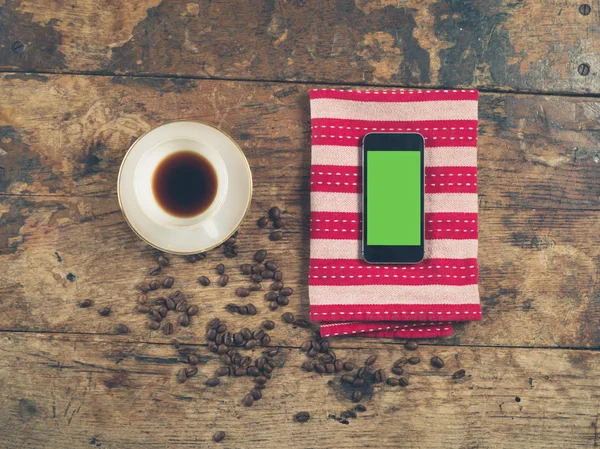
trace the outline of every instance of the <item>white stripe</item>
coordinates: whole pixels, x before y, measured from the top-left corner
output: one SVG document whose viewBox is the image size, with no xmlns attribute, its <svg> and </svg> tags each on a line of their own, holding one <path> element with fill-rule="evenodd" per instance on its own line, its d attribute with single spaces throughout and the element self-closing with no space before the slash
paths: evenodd
<svg viewBox="0 0 600 449">
<path fill-rule="evenodd" d="M 477 193 L 432 193 L 430 194 L 425 194 L 425 213 L 451 212 L 474 213 L 478 211 Z M 361 194 L 351 193 L 325 192 L 311 192 L 311 210 L 315 212 L 347 212 L 356 213 L 361 210 Z M 393 207 L 393 200 L 390 200 L 390 207 Z"/>
<path fill-rule="evenodd" d="M 429 120 L 433 117 L 437 120 L 478 120 L 477 100 L 426 101 L 418 102 L 371 102 L 322 98 L 310 100 L 310 106 L 311 118 L 349 119 L 358 120 L 366 119 L 381 121 L 414 121 Z"/>
<path fill-rule="evenodd" d="M 477 147 L 426 147 L 425 152 L 425 167 L 451 166 L 477 166 Z M 361 150 L 355 146 L 342 146 L 312 145 L 312 165 L 361 166 L 360 159 L 360 154 Z"/>
<path fill-rule="evenodd" d="M 375 287 L 371 285 L 359 286 L 309 286 L 310 305 L 370 305 L 381 304 L 385 305 L 396 304 L 421 304 L 425 305 L 440 304 L 479 304 L 479 297 L 478 284 L 462 286 L 451 286 L 429 285 L 422 286 L 404 285 L 379 285 Z"/>
<path fill-rule="evenodd" d="M 464 239 L 460 240 L 448 239 L 425 240 L 425 259 L 438 258 L 458 259 L 477 258 L 478 242 L 476 239 Z M 310 239 L 310 257 L 314 259 L 360 259 L 361 240 Z"/>
</svg>

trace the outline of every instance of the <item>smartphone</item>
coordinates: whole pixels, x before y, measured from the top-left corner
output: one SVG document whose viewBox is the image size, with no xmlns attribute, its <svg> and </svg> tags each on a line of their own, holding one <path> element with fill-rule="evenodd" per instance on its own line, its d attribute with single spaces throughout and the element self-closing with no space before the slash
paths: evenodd
<svg viewBox="0 0 600 449">
<path fill-rule="evenodd" d="M 424 137 L 417 133 L 369 133 L 363 138 L 362 165 L 363 186 L 362 205 L 362 250 L 364 260 L 369 263 L 402 264 L 415 264 L 424 259 Z"/>
</svg>

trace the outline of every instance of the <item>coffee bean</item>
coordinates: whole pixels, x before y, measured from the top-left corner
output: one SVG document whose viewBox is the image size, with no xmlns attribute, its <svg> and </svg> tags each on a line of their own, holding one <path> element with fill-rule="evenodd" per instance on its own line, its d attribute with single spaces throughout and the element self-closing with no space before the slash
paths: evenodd
<svg viewBox="0 0 600 449">
<path fill-rule="evenodd" d="M 264 269 L 263 265 L 259 264 L 252 266 L 251 271 L 252 274 L 260 274 Z"/>
<path fill-rule="evenodd" d="M 283 287 L 283 283 L 280 281 L 275 281 L 277 282 L 273 282 L 270 286 L 270 290 L 275 291 L 281 290 Z"/>
<path fill-rule="evenodd" d="M 229 368 L 225 367 L 221 367 L 216 370 L 216 375 L 221 377 L 224 376 L 229 375 Z"/>
<path fill-rule="evenodd" d="M 247 368 L 247 375 L 255 377 L 258 377 L 260 374 L 260 370 L 255 366 L 251 366 Z"/>
<path fill-rule="evenodd" d="M 190 322 L 190 317 L 187 315 L 181 315 L 179 319 L 179 323 L 182 327 L 186 327 L 189 326 Z"/>
<path fill-rule="evenodd" d="M 245 345 L 245 348 L 249 350 L 252 349 L 257 346 L 258 342 L 256 340 L 252 339 L 252 340 L 247 341 Z"/>
<path fill-rule="evenodd" d="M 188 357 L 188 363 L 195 366 L 196 365 L 200 362 L 199 361 L 198 357 L 194 354 L 193 354 Z"/>
<path fill-rule="evenodd" d="M 263 281 L 261 274 L 255 273 L 257 274 L 252 274 L 251 277 L 252 282 L 257 283 L 259 283 Z"/>
<path fill-rule="evenodd" d="M 265 333 L 261 328 L 253 333 L 252 334 L 252 338 L 258 341 L 259 341 L 264 337 Z"/>
<path fill-rule="evenodd" d="M 276 281 L 282 281 L 283 277 L 283 275 L 281 271 L 275 271 L 274 273 L 273 280 Z"/>
<path fill-rule="evenodd" d="M 372 355 L 366 359 L 365 364 L 366 366 L 370 366 L 374 364 L 377 358 L 377 356 L 376 355 Z"/>
<path fill-rule="evenodd" d="M 344 365 L 342 361 L 341 360 L 337 360 L 334 362 L 335 372 L 339 372 L 343 370 L 343 365 Z"/>
<path fill-rule="evenodd" d="M 385 371 L 382 369 L 380 369 L 375 372 L 375 381 L 379 383 L 384 382 L 386 379 Z"/>
<path fill-rule="evenodd" d="M 232 236 L 231 235 L 223 244 L 223 245 L 228 246 L 233 246 L 235 245 L 237 240 L 236 237 Z"/>
<path fill-rule="evenodd" d="M 352 401 L 355 402 L 360 402 L 362 398 L 362 392 L 358 390 L 356 392 L 355 390 L 352 396 Z"/>
<path fill-rule="evenodd" d="M 158 275 L 162 270 L 162 268 L 161 266 L 157 266 L 152 268 L 148 271 L 148 275 L 150 276 L 154 276 Z"/>
<path fill-rule="evenodd" d="M 169 289 L 174 285 L 175 279 L 172 277 L 167 277 L 163 280 L 162 284 L 163 288 L 165 288 Z"/>
<path fill-rule="evenodd" d="M 282 314 L 282 318 L 286 323 L 290 324 L 294 322 L 294 318 L 295 319 L 293 314 L 289 312 L 285 312 L 287 313 Z"/>
<path fill-rule="evenodd" d="M 178 371 L 177 376 L 177 381 L 180 383 L 184 383 L 187 379 L 186 369 L 184 368 L 182 368 Z"/>
<path fill-rule="evenodd" d="M 335 360 L 334 359 L 333 355 L 329 354 L 327 354 L 320 357 L 320 361 L 323 363 L 331 363 Z"/>
<path fill-rule="evenodd" d="M 189 263 L 195 263 L 200 259 L 196 256 L 198 255 L 187 255 L 186 258 Z"/>
<path fill-rule="evenodd" d="M 272 241 L 278 241 L 282 239 L 283 238 L 283 234 L 282 232 L 278 230 L 279 231 L 275 231 L 270 234 L 269 239 Z"/>
<path fill-rule="evenodd" d="M 279 353 L 279 348 L 272 348 L 263 352 L 265 353 L 263 354 L 269 355 L 267 356 L 273 357 Z"/>
<path fill-rule="evenodd" d="M 221 357 L 221 360 L 224 365 L 230 366 L 232 363 L 231 357 L 227 354 L 223 354 Z"/>
<path fill-rule="evenodd" d="M 327 353 L 329 350 L 330 344 L 328 340 L 324 339 L 319 343 L 318 344 L 319 346 L 318 351 L 320 351 L 322 353 Z"/>
<path fill-rule="evenodd" d="M 147 303 L 148 299 L 147 295 L 143 294 L 141 294 L 138 298 L 138 303 L 143 305 Z"/>
<path fill-rule="evenodd" d="M 403 377 L 402 376 L 399 380 L 399 384 L 401 387 L 405 387 L 409 385 L 409 382 L 407 378 Z"/>
<path fill-rule="evenodd" d="M 210 352 L 215 353 L 217 353 L 218 347 L 216 343 L 211 341 L 212 342 L 208 342 L 207 346 Z"/>
<path fill-rule="evenodd" d="M 265 357 L 260 357 L 256 359 L 255 364 L 257 368 L 262 370 L 266 363 L 266 361 Z"/>
<path fill-rule="evenodd" d="M 218 443 L 219 442 L 223 441 L 225 437 L 225 432 L 219 431 L 213 435 L 213 441 Z"/>
<path fill-rule="evenodd" d="M 261 263 L 265 260 L 267 255 L 267 251 L 265 250 L 260 250 L 256 252 L 254 256 L 254 260 L 259 263 Z"/>
<path fill-rule="evenodd" d="M 286 224 L 286 220 L 282 218 L 281 218 L 274 220 L 274 228 L 278 229 L 283 228 Z"/>
<path fill-rule="evenodd" d="M 110 315 L 111 310 L 110 307 L 103 307 L 98 310 L 98 314 L 102 316 L 106 316 Z"/>
<path fill-rule="evenodd" d="M 272 301 L 271 303 L 270 301 L 269 308 L 272 312 L 273 311 L 277 310 L 278 306 L 278 305 L 277 301 Z"/>
<path fill-rule="evenodd" d="M 257 310 L 255 306 L 253 304 L 249 304 L 245 307 L 247 307 L 248 313 L 250 315 L 255 315 L 257 314 Z"/>
<path fill-rule="evenodd" d="M 172 323 L 170 322 L 168 322 L 163 325 L 163 331 L 164 335 L 171 335 L 174 331 L 174 327 Z"/>
<path fill-rule="evenodd" d="M 198 314 L 199 310 L 199 309 L 197 305 L 193 305 L 189 307 L 188 306 L 186 313 L 189 316 L 194 316 Z"/>
<path fill-rule="evenodd" d="M 154 304 L 157 306 L 162 306 L 166 305 L 166 298 L 162 297 L 161 297 L 154 299 Z"/>
<path fill-rule="evenodd" d="M 263 270 L 260 275 L 263 279 L 272 279 L 274 275 L 274 272 L 270 270 Z"/>
<path fill-rule="evenodd" d="M 115 328 L 117 333 L 122 334 L 126 334 L 129 332 L 129 328 L 126 325 L 122 324 L 117 324 Z"/>
<path fill-rule="evenodd" d="M 404 348 L 407 350 L 414 351 L 418 349 L 418 345 L 417 342 L 413 340 L 410 340 L 405 343 Z"/>
<path fill-rule="evenodd" d="M 146 313 L 150 312 L 150 308 L 147 306 L 143 305 L 139 305 L 136 307 L 136 311 L 139 313 Z"/>
<path fill-rule="evenodd" d="M 258 291 L 262 290 L 262 284 L 258 283 L 252 283 L 249 288 L 252 291 Z"/>
<path fill-rule="evenodd" d="M 280 295 L 287 296 L 289 296 L 293 294 L 293 289 L 289 287 L 284 287 L 286 288 L 282 288 L 280 292 Z"/>
<path fill-rule="evenodd" d="M 144 282 L 143 283 L 139 283 L 136 287 L 137 289 L 143 293 L 147 293 L 150 291 L 150 287 L 148 283 Z"/>
<path fill-rule="evenodd" d="M 302 367 L 305 371 L 310 372 L 312 372 L 314 369 L 314 365 L 309 361 L 305 361 L 302 365 Z"/>
<path fill-rule="evenodd" d="M 412 365 L 416 365 L 416 364 L 420 363 L 420 358 L 418 357 L 412 357 L 408 359 L 408 363 Z"/>
<path fill-rule="evenodd" d="M 354 363 L 350 362 L 345 362 L 344 365 L 344 370 L 347 371 L 351 371 L 355 369 L 355 367 Z"/>
<path fill-rule="evenodd" d="M 394 387 L 399 385 L 399 379 L 397 378 L 388 378 L 387 380 L 387 384 L 390 386 L 394 386 Z"/>
<path fill-rule="evenodd" d="M 307 412 L 299 412 L 294 415 L 294 420 L 299 423 L 304 423 L 309 421 L 310 419 L 310 414 Z"/>
<path fill-rule="evenodd" d="M 165 302 L 165 304 L 168 310 L 175 310 L 176 306 L 176 304 L 174 300 L 170 298 L 167 298 Z"/>
<path fill-rule="evenodd" d="M 430 362 L 433 367 L 440 369 L 444 367 L 444 362 L 440 357 L 436 356 L 435 356 L 433 357 L 432 357 Z"/>
<path fill-rule="evenodd" d="M 156 289 L 160 288 L 160 282 L 159 284 L 158 280 L 152 280 L 149 284 L 150 291 L 151 290 L 158 290 Z"/>
<path fill-rule="evenodd" d="M 207 329 L 211 329 L 211 328 L 216 330 L 221 324 L 220 319 L 218 318 L 212 318 L 207 324 Z"/>
<path fill-rule="evenodd" d="M 205 384 L 209 387 L 214 387 L 219 385 L 220 384 L 220 380 L 219 377 L 214 377 L 209 379 L 208 379 Z"/>
<path fill-rule="evenodd" d="M 253 397 L 255 401 L 258 400 L 259 400 L 262 398 L 262 394 L 261 390 L 257 388 L 252 388 L 254 389 L 250 390 L 250 393 Z"/>
<path fill-rule="evenodd" d="M 353 381 L 352 386 L 355 387 L 362 387 L 364 384 L 364 379 L 362 378 L 357 378 Z"/>
<path fill-rule="evenodd" d="M 238 368 L 234 371 L 234 375 L 238 377 L 245 376 L 247 373 L 247 369 L 245 368 Z"/>
<path fill-rule="evenodd" d="M 363 367 L 359 368 L 356 375 L 358 376 L 356 377 L 364 378 L 366 376 L 367 372 L 367 368 L 366 367 Z"/>
<path fill-rule="evenodd" d="M 240 266 L 240 270 L 242 274 L 246 275 L 250 275 L 252 271 L 252 266 L 249 264 L 244 264 Z"/>
<path fill-rule="evenodd" d="M 252 395 L 251 394 L 247 394 L 244 398 L 243 400 L 243 404 L 247 407 L 249 407 L 253 405 L 254 401 L 254 399 Z"/>
<path fill-rule="evenodd" d="M 272 220 L 276 220 L 280 218 L 281 214 L 281 211 L 279 207 L 275 206 L 269 210 L 269 216 Z"/>
<path fill-rule="evenodd" d="M 160 317 L 165 318 L 167 316 L 168 312 L 168 310 L 166 306 L 160 306 L 157 311 L 162 316 Z"/>
<path fill-rule="evenodd" d="M 237 257 L 238 253 L 237 251 L 237 247 L 233 246 L 229 247 L 226 247 L 224 253 L 223 253 L 226 258 L 232 258 Z"/>
<path fill-rule="evenodd" d="M 258 219 L 257 224 L 259 228 L 265 228 L 268 224 L 268 218 L 266 217 L 262 217 Z"/>
<path fill-rule="evenodd" d="M 228 285 L 229 281 L 229 276 L 225 274 L 223 274 L 219 277 L 218 282 L 219 286 L 224 287 Z"/>
<path fill-rule="evenodd" d="M 355 380 L 354 376 L 350 375 L 346 374 L 348 375 L 342 375 L 341 377 L 341 381 L 347 383 L 352 384 Z"/>
<path fill-rule="evenodd" d="M 169 295 L 169 299 L 170 298 L 176 303 L 182 300 L 183 299 L 183 295 L 181 291 L 177 290 L 175 291 Z"/>
<path fill-rule="evenodd" d="M 155 321 L 160 322 L 161 322 L 163 318 L 161 314 L 158 311 L 154 310 L 153 310 L 148 313 L 149 318 Z"/>
<path fill-rule="evenodd" d="M 275 292 L 270 291 L 272 292 L 268 292 L 264 295 L 264 299 L 267 301 L 276 301 L 278 297 L 278 294 Z"/>
<path fill-rule="evenodd" d="M 401 367 L 407 364 L 408 363 L 408 359 L 406 357 L 402 357 L 394 362 L 393 366 L 396 367 Z"/>
<path fill-rule="evenodd" d="M 364 412 L 368 409 L 363 405 L 360 404 L 356 406 L 355 405 L 354 409 L 360 412 Z"/>
<path fill-rule="evenodd" d="M 239 311 L 239 306 L 235 304 L 231 303 L 229 303 L 225 308 L 227 312 L 234 313 Z"/>
<path fill-rule="evenodd" d="M 307 351 L 307 356 L 312 358 L 316 356 L 317 354 L 317 350 L 314 348 L 312 348 Z"/>
<path fill-rule="evenodd" d="M 216 270 L 217 274 L 222 275 L 225 273 L 225 268 L 224 264 L 221 263 L 216 266 Z"/>
<path fill-rule="evenodd" d="M 206 276 L 202 276 L 198 278 L 198 281 L 201 285 L 206 286 L 210 285 L 210 279 Z"/>
<path fill-rule="evenodd" d="M 241 367 L 245 367 L 246 368 L 251 365 L 252 359 L 252 358 L 248 356 L 244 356 L 246 357 L 240 358 L 242 359 L 238 362 Z"/>
<path fill-rule="evenodd" d="M 165 267 L 169 265 L 169 259 L 163 255 L 162 254 L 158 256 L 156 260 L 159 265 L 163 267 Z"/>
<path fill-rule="evenodd" d="M 322 374 L 326 372 L 326 368 L 322 363 L 318 363 L 314 365 L 314 369 L 317 373 Z"/>
<path fill-rule="evenodd" d="M 267 330 L 273 330 L 275 327 L 275 322 L 274 322 L 270 320 L 266 320 L 261 323 L 262 327 Z"/>
<path fill-rule="evenodd" d="M 452 376 L 453 379 L 460 379 L 464 377 L 466 373 L 467 372 L 463 369 L 460 369 L 456 371 Z"/>
<path fill-rule="evenodd" d="M 393 367 L 391 371 L 396 375 L 400 376 L 403 375 L 404 371 L 405 370 L 401 367 Z"/>
<path fill-rule="evenodd" d="M 273 260 L 270 260 L 264 263 L 266 269 L 271 271 L 274 272 L 278 270 L 278 266 L 277 265 Z"/>
<path fill-rule="evenodd" d="M 249 340 L 252 338 L 252 334 L 248 328 L 243 328 L 240 332 L 240 333 L 245 340 Z"/>
<path fill-rule="evenodd" d="M 148 320 L 147 325 L 151 330 L 158 330 L 160 327 L 160 323 L 154 320 Z"/>
<path fill-rule="evenodd" d="M 302 352 L 306 352 L 310 350 L 311 348 L 312 343 L 310 340 L 306 340 L 301 344 L 300 349 Z"/>
<path fill-rule="evenodd" d="M 251 291 L 247 288 L 243 287 L 238 287 L 235 292 L 237 296 L 241 297 L 245 297 L 249 296 L 250 292 Z"/>
<path fill-rule="evenodd" d="M 261 341 L 261 345 L 264 346 L 269 346 L 269 345 L 271 342 L 271 337 L 267 334 L 266 334 L 262 337 Z"/>
<path fill-rule="evenodd" d="M 283 296 L 279 296 L 277 299 L 277 303 L 281 306 L 286 306 L 289 304 L 289 300 L 287 297 Z"/>
<path fill-rule="evenodd" d="M 206 335 L 206 339 L 213 342 L 217 334 L 217 332 L 216 330 L 211 328 L 211 329 L 208 330 Z"/>
<path fill-rule="evenodd" d="M 229 349 L 227 345 L 223 344 L 219 345 L 218 344 L 217 350 L 217 354 L 221 355 L 225 354 L 228 350 Z"/>
<path fill-rule="evenodd" d="M 231 346 L 233 344 L 234 340 L 233 339 L 233 335 L 230 333 L 228 332 L 224 334 L 223 340 L 223 344 L 227 346 Z"/>
</svg>

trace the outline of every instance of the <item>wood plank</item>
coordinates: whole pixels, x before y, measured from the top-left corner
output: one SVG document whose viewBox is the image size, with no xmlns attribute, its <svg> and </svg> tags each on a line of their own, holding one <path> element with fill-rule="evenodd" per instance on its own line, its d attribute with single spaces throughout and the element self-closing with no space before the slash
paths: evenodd
<svg viewBox="0 0 600 449">
<path fill-rule="evenodd" d="M 34 76 L 11 74 L 0 77 L 0 147 L 8 154 L 1 153 L 0 190 L 8 194 L 114 196 L 118 169 L 126 149 L 140 134 L 165 121 L 185 118 L 202 120 L 222 128 L 239 142 L 249 159 L 256 182 L 256 198 L 271 202 L 276 188 L 283 184 L 286 192 L 303 192 L 302 200 L 307 208 L 310 154 L 310 124 L 307 93 L 311 86 L 285 84 L 114 77 Z M 505 94 L 482 94 L 480 104 L 479 175 L 480 207 L 506 207 L 578 209 L 598 209 L 600 186 L 600 135 L 598 131 L 600 100 L 592 98 L 546 97 Z"/>
<path fill-rule="evenodd" d="M 0 330 L 113 333 L 116 323 L 125 322 L 141 338 L 168 341 L 161 333 L 146 330 L 144 316 L 134 313 L 137 297 L 134 285 L 148 277 L 146 272 L 155 265 L 156 252 L 138 239 L 123 221 L 116 198 L 5 196 L 0 200 L 1 224 L 5 223 L 0 263 Z M 455 337 L 441 344 L 573 347 L 600 347 L 600 330 L 597 324 L 600 317 L 599 291 L 600 244 L 594 236 L 600 234 L 600 219 L 597 212 L 547 210 L 483 209 L 480 216 L 480 289 L 484 311 L 483 321 L 458 326 Z M 201 311 L 191 327 L 178 329 L 176 334 L 193 341 L 202 341 L 204 325 L 213 317 L 229 316 L 223 309 L 228 302 L 254 303 L 259 312 L 256 317 L 232 316 L 228 318 L 241 327 L 243 322 L 257 327 L 265 317 L 280 322 L 282 310 L 271 312 L 263 298 L 264 292 L 258 292 L 245 300 L 235 297 L 235 288 L 248 285 L 248 278 L 239 273 L 239 264 L 250 262 L 255 251 L 263 247 L 281 265 L 286 284 L 296 291 L 286 309 L 303 318 L 308 318 L 308 296 L 306 284 L 308 259 L 308 206 L 302 191 L 266 189 L 265 190 L 252 205 L 250 213 L 240 230 L 238 259 L 226 259 L 220 250 L 211 251 L 205 260 L 192 265 L 181 257 L 172 256 L 171 264 L 158 278 L 172 274 L 176 279 L 175 287 L 192 296 Z M 254 223 L 273 204 L 282 206 L 289 221 L 283 241 L 269 242 L 267 230 L 258 229 Z M 221 262 L 226 265 L 231 280 L 226 289 L 216 286 L 215 266 Z M 272 332 L 274 340 L 292 345 L 294 332 L 283 325 Z M 102 306 L 112 306 L 112 315 L 103 319 L 95 311 Z M 203 288 L 195 281 L 201 275 L 208 275 L 214 284 Z M 86 297 L 95 301 L 92 309 L 81 309 L 76 305 Z M 346 339 L 340 344 L 356 347 L 355 339 Z M 170 291 L 160 289 L 152 299 Z"/>
<path fill-rule="evenodd" d="M 391 85 L 448 86 L 474 86 L 522 91 L 598 93 L 600 57 L 594 49 L 600 46 L 597 30 L 600 18 L 592 5 L 592 14 L 582 15 L 579 11 L 580 2 L 573 0 L 513 1 L 509 0 L 476 0 L 468 2 L 411 0 L 371 0 L 317 2 L 302 0 L 235 0 L 224 2 L 208 0 L 162 0 L 112 1 L 100 8 L 94 0 L 80 0 L 76 2 L 14 0 L 0 2 L 0 28 L 4 30 L 0 54 L 0 68 L 7 70 L 178 75 L 207 78 L 213 77 L 264 80 L 282 80 Z M 592 67 L 588 76 L 580 76 L 578 66 L 584 63 Z"/>
<path fill-rule="evenodd" d="M 212 447 L 210 439 L 217 430 L 226 431 L 226 439 L 219 447 L 293 447 L 395 448 L 399 447 L 522 448 L 596 447 L 600 373 L 599 352 L 531 349 L 421 347 L 418 353 L 424 362 L 406 369 L 410 385 L 402 388 L 366 382 L 363 402 L 368 411 L 346 420 L 346 425 L 332 418 L 355 406 L 348 398 L 352 390 L 342 386 L 337 375 L 317 375 L 299 370 L 305 358 L 297 349 L 285 349 L 275 358 L 282 368 L 276 368 L 261 400 L 248 409 L 240 401 L 253 384 L 248 378 L 223 378 L 223 384 L 212 389 L 202 384 L 222 363 L 204 347 L 193 347 L 200 357 L 199 374 L 182 385 L 175 381 L 176 370 L 187 365 L 179 362 L 171 345 L 146 343 L 121 337 L 112 338 L 71 335 L 4 333 L 0 336 L 0 378 L 2 385 L 0 426 L 4 448 L 64 449 L 89 447 L 170 448 Z M 401 354 L 396 348 L 381 346 L 376 351 L 336 350 L 337 357 L 361 363 L 372 353 L 379 356 L 373 368 L 388 369 Z M 426 363 L 432 355 L 440 355 L 448 365 L 440 371 Z M 293 421 L 294 413 L 308 411 L 312 419 L 303 425 Z M 451 374 L 460 367 L 468 374 L 461 380 L 451 380 Z"/>
</svg>

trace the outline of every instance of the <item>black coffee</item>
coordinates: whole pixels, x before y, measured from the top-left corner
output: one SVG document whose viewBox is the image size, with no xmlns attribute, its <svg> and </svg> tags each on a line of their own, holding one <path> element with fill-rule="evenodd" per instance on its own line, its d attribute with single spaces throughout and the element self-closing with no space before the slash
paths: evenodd
<svg viewBox="0 0 600 449">
<path fill-rule="evenodd" d="M 152 179 L 152 188 L 154 196 L 161 208 L 171 215 L 184 218 L 195 216 L 205 211 L 211 205 L 215 198 L 218 186 L 218 179 L 214 168 L 208 160 L 200 154 L 190 151 L 181 151 L 172 154 L 162 160 L 155 170 Z"/>
</svg>

